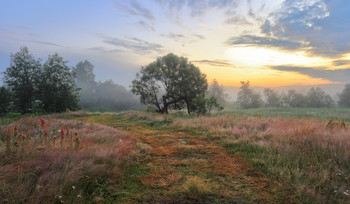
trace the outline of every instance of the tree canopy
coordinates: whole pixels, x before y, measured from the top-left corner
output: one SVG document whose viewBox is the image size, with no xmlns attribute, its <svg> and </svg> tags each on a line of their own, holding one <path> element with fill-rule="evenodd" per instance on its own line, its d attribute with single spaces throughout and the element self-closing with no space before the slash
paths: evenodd
<svg viewBox="0 0 350 204">
<path fill-rule="evenodd" d="M 78 102 L 77 89 L 74 75 L 66 64 L 62 57 L 57 54 L 48 57 L 47 61 L 42 65 L 39 59 L 35 59 L 29 52 L 27 47 L 22 47 L 19 52 L 11 55 L 10 65 L 4 73 L 4 82 L 11 94 L 11 99 L 16 110 L 22 113 L 35 112 L 39 110 L 49 112 L 61 112 L 67 109 L 74 110 L 78 109 Z"/>
<path fill-rule="evenodd" d="M 241 81 L 241 86 L 237 96 L 237 101 L 238 103 L 241 107 L 246 109 L 251 108 L 259 108 L 262 103 L 261 97 L 259 93 L 257 93 L 252 89 L 250 87 L 250 83 L 248 80 L 247 82 Z"/>
<path fill-rule="evenodd" d="M 339 96 L 338 104 L 343 107 L 350 107 L 350 84 L 346 84 L 343 90 Z"/>
<path fill-rule="evenodd" d="M 37 98 L 39 94 L 37 85 L 40 81 L 40 77 L 41 67 L 40 60 L 34 58 L 34 56 L 30 54 L 27 47 L 21 47 L 19 52 L 11 55 L 10 60 L 10 65 L 4 73 L 4 83 L 8 86 L 11 91 L 13 96 L 14 102 L 19 112 L 24 113 L 31 112 L 32 106 L 32 102 Z"/>
<path fill-rule="evenodd" d="M 141 103 L 153 106 L 158 112 L 168 113 L 169 108 L 174 107 L 174 104 L 185 104 L 189 114 L 195 109 L 196 103 L 195 98 L 200 95 L 205 95 L 208 85 L 205 74 L 202 74 L 197 67 L 189 62 L 187 58 L 177 56 L 171 53 L 159 58 L 145 67 L 142 67 L 140 72 L 136 74 L 136 79 L 133 80 L 131 88 L 133 93 L 140 96 Z M 178 108 L 182 108 L 179 105 Z"/>
</svg>

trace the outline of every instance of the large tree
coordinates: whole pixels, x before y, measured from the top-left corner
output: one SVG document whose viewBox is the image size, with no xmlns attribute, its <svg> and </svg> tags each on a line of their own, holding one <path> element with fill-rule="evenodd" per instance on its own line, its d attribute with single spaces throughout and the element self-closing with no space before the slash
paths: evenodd
<svg viewBox="0 0 350 204">
<path fill-rule="evenodd" d="M 176 104 L 186 104 L 189 115 L 191 113 L 195 98 L 200 95 L 204 95 L 208 86 L 206 76 L 200 72 L 198 68 L 189 62 L 186 58 L 177 56 L 171 53 L 159 58 L 145 67 L 142 67 L 140 72 L 136 74 L 136 78 L 132 83 L 132 92 L 135 94 L 140 96 L 141 103 L 151 105 L 160 112 L 168 113 L 168 109 L 172 107 L 176 107 Z"/>
<path fill-rule="evenodd" d="M 34 58 L 29 52 L 27 47 L 21 47 L 19 52 L 11 55 L 10 60 L 10 65 L 4 73 L 4 82 L 9 88 L 13 96 L 14 101 L 15 105 L 20 112 L 24 113 L 32 111 L 32 104 L 38 97 L 38 89 L 37 85 L 40 80 L 41 65 L 39 60 Z"/>
<path fill-rule="evenodd" d="M 76 85 L 74 73 L 71 70 L 66 64 L 67 62 L 61 57 L 56 53 L 56 54 L 49 56 L 47 60 L 44 64 L 42 69 L 41 78 L 42 81 L 39 84 L 40 91 L 41 97 L 39 98 L 43 101 L 44 109 L 48 112 L 61 112 L 67 109 L 72 110 L 76 110 L 79 108 L 78 101 L 79 103 L 78 94 L 78 89 Z"/>
</svg>

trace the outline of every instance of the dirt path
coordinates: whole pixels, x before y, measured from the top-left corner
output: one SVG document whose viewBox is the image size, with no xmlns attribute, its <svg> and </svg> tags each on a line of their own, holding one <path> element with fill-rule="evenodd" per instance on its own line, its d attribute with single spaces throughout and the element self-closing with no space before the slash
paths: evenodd
<svg viewBox="0 0 350 204">
<path fill-rule="evenodd" d="M 142 175 L 139 179 L 141 183 L 149 187 L 147 192 L 143 192 L 147 195 L 149 202 L 171 203 L 188 202 L 210 202 L 244 203 L 248 202 L 259 203 L 274 203 L 285 202 L 289 199 L 279 193 L 280 184 L 263 177 L 254 171 L 250 165 L 237 155 L 229 154 L 220 146 L 214 141 L 202 136 L 194 135 L 175 130 L 158 129 L 146 126 L 135 124 L 129 121 L 115 119 L 105 116 L 95 116 L 86 118 L 85 120 L 105 124 L 124 131 L 136 138 L 141 145 L 149 154 L 149 159 L 147 165 L 150 170 L 146 175 Z"/>
</svg>

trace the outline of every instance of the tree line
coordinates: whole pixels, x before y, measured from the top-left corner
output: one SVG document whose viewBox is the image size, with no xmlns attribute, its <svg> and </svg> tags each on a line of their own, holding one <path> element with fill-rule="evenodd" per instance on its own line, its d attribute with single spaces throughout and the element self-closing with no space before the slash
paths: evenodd
<svg viewBox="0 0 350 204">
<path fill-rule="evenodd" d="M 46 62 L 42 63 L 40 59 L 36 59 L 29 51 L 27 47 L 22 47 L 18 52 L 10 55 L 10 64 L 3 74 L 3 80 L 4 86 L 0 88 L 0 116 L 7 114 L 9 112 L 22 113 L 34 113 L 38 112 L 45 113 L 61 112 L 69 110 L 77 110 L 82 108 L 86 110 L 95 111 L 118 111 L 141 108 L 141 106 L 133 94 L 124 87 L 115 83 L 111 80 L 100 82 L 96 82 L 93 70 L 94 66 L 87 60 L 79 62 L 75 67 L 69 67 L 64 59 L 56 53 L 48 56 Z"/>
<path fill-rule="evenodd" d="M 328 94 L 319 87 L 313 87 L 305 94 L 300 93 L 293 89 L 280 93 L 268 88 L 264 89 L 263 96 L 264 94 L 265 100 L 263 100 L 261 95 L 253 90 L 250 86 L 250 82 L 248 80 L 247 82 L 241 81 L 241 86 L 237 98 L 236 105 L 246 109 L 250 108 L 269 107 L 286 107 L 303 108 L 307 107 L 316 108 L 329 108 L 334 107 L 337 105 L 340 107 L 350 107 L 350 84 L 346 84 L 343 90 L 338 97 L 338 101 L 336 101 Z"/>
<path fill-rule="evenodd" d="M 264 89 L 265 102 L 260 94 L 254 91 L 250 86 L 250 82 L 241 81 L 241 86 L 235 103 L 229 101 L 222 85 L 216 79 L 209 85 L 205 75 L 186 58 L 170 53 L 143 67 L 137 74 L 130 87 L 131 91 L 109 80 L 103 82 L 95 80 L 94 67 L 88 60 L 80 61 L 75 67 L 68 67 L 67 62 L 57 54 L 49 55 L 46 62 L 42 64 L 40 59 L 36 59 L 29 52 L 27 47 L 22 47 L 19 52 L 10 55 L 10 65 L 3 74 L 4 87 L 0 87 L 0 116 L 10 112 L 28 113 L 43 112 L 48 113 L 82 109 L 93 111 L 116 111 L 145 108 L 140 104 L 147 105 L 149 109 L 166 114 L 171 110 L 184 110 L 191 114 L 204 114 L 213 110 L 221 110 L 225 107 L 255 108 L 262 107 L 314 107 L 319 108 L 332 107 L 337 104 L 343 107 L 350 107 L 350 84 L 346 85 L 337 102 L 320 88 L 311 88 L 306 95 L 290 90 L 281 94 L 271 89 Z M 139 96 L 139 100 L 134 96 Z"/>
</svg>

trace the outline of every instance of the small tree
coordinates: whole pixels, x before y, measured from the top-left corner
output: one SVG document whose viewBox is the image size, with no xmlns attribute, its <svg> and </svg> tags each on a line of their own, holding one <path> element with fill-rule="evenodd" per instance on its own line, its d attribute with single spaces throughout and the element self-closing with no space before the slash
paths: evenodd
<svg viewBox="0 0 350 204">
<path fill-rule="evenodd" d="M 37 86 L 41 79 L 40 76 L 41 67 L 40 60 L 35 59 L 29 52 L 27 47 L 21 47 L 19 52 L 11 55 L 10 67 L 8 67 L 4 73 L 4 82 L 9 88 L 12 94 L 14 101 L 15 105 L 20 112 L 24 113 L 32 111 L 32 104 L 38 97 L 38 88 Z"/>
<path fill-rule="evenodd" d="M 277 94 L 274 90 L 267 88 L 264 89 L 264 93 L 266 100 L 266 106 L 269 107 L 280 107 L 282 106 L 282 102 L 281 98 L 278 93 Z"/>
<path fill-rule="evenodd" d="M 222 106 L 225 106 L 227 103 L 226 99 L 228 98 L 227 93 L 226 95 L 224 89 L 222 85 L 219 85 L 218 81 L 215 79 L 213 79 L 212 83 L 209 85 L 207 93 L 207 97 L 209 98 L 213 97 L 216 98 L 216 102 Z"/>
<path fill-rule="evenodd" d="M 338 102 L 339 106 L 344 107 L 350 107 L 350 84 L 346 84 L 343 90 L 339 96 L 339 98 Z"/>
<path fill-rule="evenodd" d="M 249 89 L 250 83 L 248 80 L 247 82 L 241 81 L 241 86 L 237 96 L 237 101 L 240 106 L 246 109 L 252 108 L 256 108 L 260 107 L 262 102 L 260 94 L 256 93 L 250 88 Z"/>
</svg>

